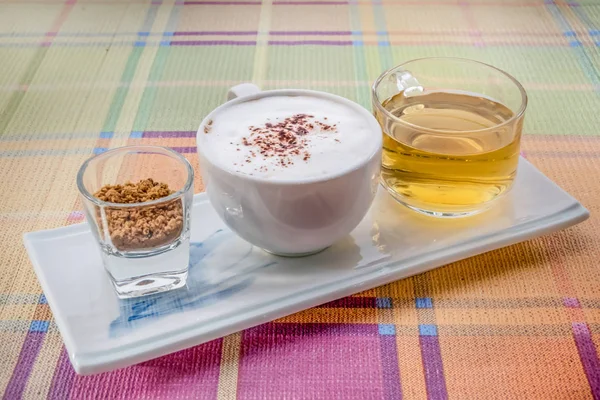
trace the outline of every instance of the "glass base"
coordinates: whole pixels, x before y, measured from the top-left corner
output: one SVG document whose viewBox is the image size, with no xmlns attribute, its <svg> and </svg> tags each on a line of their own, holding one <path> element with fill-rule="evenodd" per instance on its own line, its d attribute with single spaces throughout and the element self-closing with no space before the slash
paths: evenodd
<svg viewBox="0 0 600 400">
<path fill-rule="evenodd" d="M 381 183 L 382 185 L 394 199 L 404 206 L 412 210 L 424 215 L 437 218 L 450 219 L 467 217 L 476 215 L 488 210 L 493 202 L 495 202 L 498 198 L 495 199 L 490 202 L 483 204 L 478 208 L 464 209 L 454 208 L 456 209 L 436 210 L 431 210 L 410 204 L 401 196 L 383 183 Z"/>
<path fill-rule="evenodd" d="M 187 269 L 181 272 L 164 273 L 149 275 L 127 280 L 119 281 L 112 280 L 113 286 L 119 298 L 124 299 L 138 297 L 173 290 L 185 286 L 188 273 Z"/>
<path fill-rule="evenodd" d="M 189 237 L 176 242 L 166 251 L 154 252 L 150 251 L 142 255 L 136 253 L 134 257 L 126 257 L 102 252 L 104 266 L 111 280 L 119 298 L 126 298 L 137 297 L 175 289 L 185 285 L 189 267 L 190 253 Z"/>
<path fill-rule="evenodd" d="M 470 211 L 459 212 L 437 211 L 433 211 L 421 209 L 410 205 L 397 199 L 395 199 L 408 208 L 421 214 L 433 217 L 440 218 L 445 218 L 449 219 L 454 218 L 459 218 L 471 216 L 476 215 L 488 209 L 488 207 L 476 210 Z"/>
</svg>

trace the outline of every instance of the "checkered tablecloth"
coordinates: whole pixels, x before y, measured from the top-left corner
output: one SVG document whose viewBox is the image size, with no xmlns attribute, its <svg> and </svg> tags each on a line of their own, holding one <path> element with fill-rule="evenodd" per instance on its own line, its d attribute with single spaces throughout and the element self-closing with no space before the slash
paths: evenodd
<svg viewBox="0 0 600 400">
<path fill-rule="evenodd" d="M 600 134 L 600 1 L 526 0 L 207 0 L 192 1 L 104 0 L 0 0 L 0 390 L 6 399 L 68 398 L 261 399 L 600 399 Z M 82 162 L 92 154 L 127 144 L 159 144 L 177 149 L 198 169 L 194 135 L 201 118 L 222 102 L 228 86 L 252 81 L 264 88 L 307 88 L 337 93 L 370 108 L 369 85 L 385 68 L 413 58 L 437 55 L 465 57 L 488 62 L 510 72 L 524 84 L 530 98 L 522 150 L 528 159 L 591 210 L 591 220 L 568 230 L 479 256 L 126 369 L 90 377 L 77 376 L 70 365 L 53 319 L 22 244 L 21 233 L 82 222 L 74 176 Z M 196 180 L 196 193 L 204 188 L 200 179 Z"/>
</svg>

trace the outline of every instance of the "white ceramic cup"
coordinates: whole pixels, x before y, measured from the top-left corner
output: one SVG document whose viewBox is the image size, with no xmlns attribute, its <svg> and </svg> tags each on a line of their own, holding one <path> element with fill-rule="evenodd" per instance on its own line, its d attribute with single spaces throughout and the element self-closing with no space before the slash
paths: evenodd
<svg viewBox="0 0 600 400">
<path fill-rule="evenodd" d="M 202 177 L 211 204 L 227 226 L 245 240 L 269 252 L 284 256 L 301 256 L 319 252 L 350 233 L 366 214 L 374 198 L 378 185 L 381 160 L 382 134 L 381 128 L 372 114 L 359 105 L 339 96 L 317 91 L 289 89 L 283 90 L 261 91 L 256 85 L 242 84 L 231 89 L 228 94 L 229 101 L 211 112 L 202 122 L 197 134 L 197 144 Z M 366 156 L 353 167 L 328 176 L 292 181 L 275 181 L 226 170 L 210 161 L 205 152 L 204 142 L 211 139 L 204 132 L 204 126 L 222 109 L 247 101 L 271 96 L 308 96 L 325 99 L 341 104 L 362 115 L 372 128 L 372 140 L 377 142 L 376 150 Z"/>
</svg>

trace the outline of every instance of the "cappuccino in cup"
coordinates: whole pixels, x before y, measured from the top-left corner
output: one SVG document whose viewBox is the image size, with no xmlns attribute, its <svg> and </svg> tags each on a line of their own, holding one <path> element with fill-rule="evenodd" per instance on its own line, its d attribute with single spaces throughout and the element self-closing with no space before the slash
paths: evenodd
<svg viewBox="0 0 600 400">
<path fill-rule="evenodd" d="M 381 128 L 371 113 L 349 100 L 327 93 L 304 90 L 285 90 L 261 91 L 253 85 L 245 84 L 231 89 L 234 99 L 217 108 L 204 119 L 197 133 L 198 151 L 202 176 L 210 202 L 226 225 L 245 240 L 271 253 L 286 256 L 298 256 L 312 254 L 323 250 L 350 233 L 365 215 L 372 202 L 378 185 L 382 142 Z M 246 92 L 239 95 L 240 87 Z"/>
<path fill-rule="evenodd" d="M 217 112 L 205 125 L 201 132 L 205 133 L 204 152 L 211 161 L 223 168 L 232 172 L 269 180 L 290 182 L 307 179 L 319 179 L 353 169 L 379 150 L 378 141 L 373 139 L 373 129 L 369 120 L 351 108 L 332 100 L 308 96 L 272 96 L 240 103 Z"/>
</svg>

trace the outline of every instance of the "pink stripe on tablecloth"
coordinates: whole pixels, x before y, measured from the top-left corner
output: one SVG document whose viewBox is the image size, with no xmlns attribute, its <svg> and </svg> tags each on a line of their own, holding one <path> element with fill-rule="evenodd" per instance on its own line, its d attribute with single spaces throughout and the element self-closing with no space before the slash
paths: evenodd
<svg viewBox="0 0 600 400">
<path fill-rule="evenodd" d="M 185 1 L 184 4 L 187 5 L 260 5 L 263 4 L 259 1 L 249 1 L 245 0 L 233 1 L 224 1 L 202 0 L 197 1 Z M 346 5 L 350 3 L 347 1 L 316 1 L 309 0 L 305 1 L 275 1 L 271 4 L 276 5 Z"/>
<path fill-rule="evenodd" d="M 381 335 L 380 338 L 381 358 L 382 366 L 382 375 L 384 394 L 384 398 L 387 400 L 399 400 L 403 398 L 401 386 L 399 366 L 397 350 L 396 339 L 396 335 Z"/>
<path fill-rule="evenodd" d="M 269 41 L 268 44 L 271 45 L 285 45 L 289 46 L 300 45 L 331 45 L 346 46 L 353 45 L 353 41 L 337 41 L 315 40 L 305 40 L 303 41 Z"/>
<path fill-rule="evenodd" d="M 590 386 L 591 394 L 595 400 L 600 400 L 600 361 L 587 324 L 583 322 L 573 322 L 572 325 L 574 339 L 577 347 L 582 365 Z"/>
<path fill-rule="evenodd" d="M 267 323 L 249 329 L 245 331 L 248 335 L 262 334 L 298 336 L 309 335 L 333 336 L 346 335 L 378 335 L 378 324 L 361 324 L 339 323 Z"/>
<path fill-rule="evenodd" d="M 106 373 L 89 376 L 75 376 L 72 386 L 66 386 L 71 398 L 76 399 L 96 398 L 101 399 L 184 399 L 213 400 L 217 398 L 217 394 L 222 346 L 222 339 L 213 341 L 130 367 Z M 65 400 L 66 396 L 61 396 L 60 387 L 53 391 L 57 399 Z"/>
<path fill-rule="evenodd" d="M 186 1 L 185 0 L 184 5 L 260 5 L 263 3 L 260 1 L 242 1 L 244 0 L 236 1 L 210 1 L 206 0 L 208 1 Z"/>
<path fill-rule="evenodd" d="M 176 151 L 180 153 L 196 153 L 198 148 L 190 146 L 188 147 L 170 147 L 171 149 Z"/>
<path fill-rule="evenodd" d="M 258 31 L 177 31 L 173 32 L 173 36 L 238 36 L 253 35 L 257 35 Z"/>
<path fill-rule="evenodd" d="M 423 366 L 425 375 L 425 379 L 427 394 L 429 400 L 444 400 L 448 399 L 448 395 L 445 381 L 439 341 L 437 336 L 419 336 Z"/>
<path fill-rule="evenodd" d="M 237 399 L 244 400 L 298 398 L 342 399 L 346 400 L 385 399 L 384 380 L 382 376 L 381 343 L 377 324 L 269 323 L 243 331 L 240 353 L 237 393 Z"/>
<path fill-rule="evenodd" d="M 29 331 L 27 335 L 21 349 L 17 363 L 13 371 L 13 373 L 4 393 L 3 399 L 17 399 L 21 397 L 26 387 L 28 379 L 40 349 L 41 349 L 46 333 L 44 332 L 33 332 Z"/>
<path fill-rule="evenodd" d="M 318 308 L 376 308 L 376 297 L 348 297 L 340 299 L 320 305 Z"/>
<path fill-rule="evenodd" d="M 241 46 L 256 45 L 256 41 L 238 41 L 216 40 L 196 41 L 171 41 L 169 46 L 215 46 L 224 45 Z"/>
<path fill-rule="evenodd" d="M 57 32 L 59 31 L 66 20 L 72 9 L 76 1 L 74 0 L 68 0 L 64 3 L 65 5 L 45 36 L 47 39 L 43 42 L 41 44 L 42 47 L 46 47 L 51 45 Z"/>
<path fill-rule="evenodd" d="M 47 399 L 52 400 L 62 400 L 69 399 L 72 387 L 76 376 L 75 372 L 70 363 L 66 349 L 63 348 L 59 357 L 50 388 Z"/>
<path fill-rule="evenodd" d="M 279 36 L 288 36 L 305 35 L 328 36 L 346 36 L 353 35 L 353 32 L 349 31 L 271 31 L 269 34 Z"/>
<path fill-rule="evenodd" d="M 173 36 L 250 36 L 257 35 L 258 31 L 177 31 L 173 32 Z M 276 36 L 301 36 L 306 35 L 313 36 L 348 36 L 353 35 L 353 31 L 270 31 L 268 34 Z"/>
<path fill-rule="evenodd" d="M 350 3 L 351 2 L 345 1 L 273 1 L 273 5 L 346 5 Z"/>
<path fill-rule="evenodd" d="M 469 41 L 428 40 L 412 39 L 414 40 L 398 40 L 392 37 L 389 41 L 378 42 L 374 40 L 367 40 L 351 42 L 349 41 L 281 41 L 280 43 L 274 42 L 269 44 L 276 45 L 323 45 L 352 46 L 386 46 L 390 45 L 395 46 L 419 46 L 430 45 L 435 46 L 439 45 L 444 46 L 478 46 L 482 43 Z M 56 42 L 52 45 L 62 47 L 94 47 L 117 46 L 204 46 L 248 46 L 257 44 L 253 41 L 226 41 L 213 40 L 211 41 L 200 41 L 150 42 L 147 43 L 141 42 Z M 534 41 L 525 41 L 518 38 L 513 41 L 501 41 L 489 40 L 485 45 L 489 47 L 510 46 L 524 46 L 539 47 L 541 43 Z M 50 42 L 43 42 L 39 43 L 0 43 L 0 47 L 16 47 L 23 48 L 41 46 L 50 46 Z M 543 46 L 564 47 L 570 47 L 569 43 L 565 41 L 556 41 L 558 42 L 546 43 Z M 583 47 L 598 47 L 595 43 L 587 41 L 581 44 Z"/>
<path fill-rule="evenodd" d="M 544 7 L 545 3 L 538 1 L 527 2 L 521 1 L 475 1 L 471 0 L 469 4 L 478 6 L 501 7 Z M 382 5 L 394 5 L 398 6 L 413 5 L 421 6 L 425 5 L 429 6 L 446 6 L 452 3 L 441 1 L 434 2 L 429 0 L 426 4 L 418 0 L 378 0 Z M 254 5 L 258 5 L 262 4 L 261 2 L 247 1 L 212 1 L 178 1 L 174 4 L 181 5 L 243 5 L 247 3 Z M 111 4 L 123 4 L 123 0 L 105 0 L 101 1 L 89 1 L 88 4 L 100 4 L 104 5 Z M 27 4 L 60 4 L 61 2 L 45 0 L 28 0 Z M 346 4 L 372 4 L 372 0 L 354 0 L 343 3 Z M 148 0 L 130 0 L 126 4 L 139 4 L 148 5 Z M 21 4 L 20 0 L 5 0 L 0 3 L 15 4 Z M 567 3 L 568 6 L 575 7 L 579 6 L 579 3 Z M 75 0 L 69 0 L 64 4 L 72 4 Z M 313 2 L 297 2 L 301 4 L 313 4 Z M 150 4 L 162 4 L 155 0 Z M 315 2 L 315 3 L 327 5 L 327 2 Z"/>
<path fill-rule="evenodd" d="M 67 218 L 67 223 L 74 223 L 82 221 L 85 217 L 84 213 L 80 211 L 74 211 L 70 213 L 69 214 Z"/>
<path fill-rule="evenodd" d="M 420 36 L 465 37 L 475 37 L 484 36 L 492 39 L 496 37 L 507 38 L 535 37 L 564 39 L 564 33 L 558 32 L 540 32 L 518 31 L 514 30 L 499 32 L 480 32 L 475 29 L 471 29 L 467 31 L 445 30 L 390 30 L 383 32 L 366 30 L 360 31 L 271 31 L 267 33 L 261 33 L 261 35 L 290 36 L 306 35 L 311 36 L 389 36 Z M 0 37 L 8 37 L 12 38 L 45 36 L 48 37 L 103 37 L 112 36 L 116 37 L 131 36 L 137 36 L 142 32 L 117 32 L 108 34 L 103 32 L 97 33 L 54 32 L 42 33 L 25 33 L 11 32 L 10 34 L 6 33 L 0 33 Z M 172 32 L 172 36 L 254 36 L 258 34 L 258 31 L 224 31 L 217 30 L 213 31 L 178 31 Z M 162 33 L 149 33 L 148 36 L 162 36 Z"/>
<path fill-rule="evenodd" d="M 568 308 L 581 308 L 581 305 L 579 301 L 576 297 L 567 297 L 563 298 L 563 305 Z"/>
</svg>

